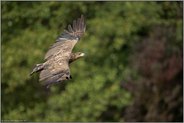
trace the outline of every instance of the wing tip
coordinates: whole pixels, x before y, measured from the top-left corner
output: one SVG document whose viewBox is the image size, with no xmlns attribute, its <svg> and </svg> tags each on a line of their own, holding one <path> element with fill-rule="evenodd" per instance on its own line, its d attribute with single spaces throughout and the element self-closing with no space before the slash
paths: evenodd
<svg viewBox="0 0 184 123">
<path fill-rule="evenodd" d="M 85 31 L 86 26 L 85 21 L 84 15 L 82 14 L 81 13 L 81 17 L 78 18 L 73 21 L 73 23 L 72 27 L 74 31 L 79 31 L 84 33 Z"/>
<path fill-rule="evenodd" d="M 56 41 L 64 41 L 62 40 L 69 38 L 67 37 L 72 37 L 76 38 L 76 37 L 80 38 L 84 33 L 86 29 L 86 27 L 85 18 L 83 14 L 80 14 L 82 15 L 78 18 L 72 21 L 74 22 L 72 24 L 68 24 L 68 25 L 64 30 L 64 32 L 57 37 Z"/>
</svg>

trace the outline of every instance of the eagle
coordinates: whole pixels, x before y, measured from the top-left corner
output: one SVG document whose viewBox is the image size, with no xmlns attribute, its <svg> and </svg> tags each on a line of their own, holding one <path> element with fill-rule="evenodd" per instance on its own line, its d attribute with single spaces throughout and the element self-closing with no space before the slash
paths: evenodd
<svg viewBox="0 0 184 123">
<path fill-rule="evenodd" d="M 68 27 L 68 29 L 65 29 L 62 34 L 58 36 L 55 42 L 49 49 L 46 54 L 44 58 L 44 62 L 39 64 L 36 64 L 31 73 L 29 74 L 32 75 L 33 73 L 40 72 L 39 79 L 43 84 L 45 86 L 48 88 L 53 84 L 55 83 L 59 83 L 64 81 L 72 79 L 72 77 L 70 71 L 70 64 L 80 58 L 84 57 L 85 53 L 80 52 L 72 53 L 72 50 L 77 42 L 78 42 L 85 32 L 86 26 L 83 14 L 81 17 L 73 21 L 73 24 L 69 24 Z"/>
</svg>

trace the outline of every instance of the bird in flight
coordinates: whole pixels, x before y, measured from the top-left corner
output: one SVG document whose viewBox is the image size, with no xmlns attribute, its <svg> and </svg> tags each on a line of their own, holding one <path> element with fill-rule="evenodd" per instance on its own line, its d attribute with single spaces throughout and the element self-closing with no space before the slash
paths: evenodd
<svg viewBox="0 0 184 123">
<path fill-rule="evenodd" d="M 51 84 L 57 83 L 61 83 L 60 82 L 72 79 L 72 77 L 70 71 L 69 65 L 76 60 L 84 56 L 85 54 L 81 52 L 72 53 L 72 50 L 77 42 L 78 42 L 84 33 L 86 28 L 86 26 L 83 15 L 81 15 L 81 17 L 75 20 L 74 20 L 72 25 L 68 25 L 68 29 L 63 32 L 56 40 L 56 41 L 50 48 L 47 52 L 44 59 L 45 61 L 44 63 L 36 64 L 32 71 L 30 75 L 34 74 L 32 73 L 40 72 L 39 81 L 42 81 L 44 86 L 45 86 L 48 88 L 49 88 Z"/>
</svg>

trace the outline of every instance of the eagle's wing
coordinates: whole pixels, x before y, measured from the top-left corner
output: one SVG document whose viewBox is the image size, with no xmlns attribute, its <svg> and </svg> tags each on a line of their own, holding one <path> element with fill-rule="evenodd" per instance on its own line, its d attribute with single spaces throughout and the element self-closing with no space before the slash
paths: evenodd
<svg viewBox="0 0 184 123">
<path fill-rule="evenodd" d="M 83 16 L 80 17 L 82 18 L 78 18 L 78 19 L 73 21 L 73 25 L 68 25 L 68 30 L 64 30 L 64 31 L 57 39 L 55 43 L 54 43 L 46 54 L 45 57 L 46 62 L 44 64 L 44 69 L 41 71 L 40 76 L 40 81 L 45 81 L 45 84 L 51 84 L 55 82 L 59 82 L 60 81 L 69 79 L 70 77 L 69 61 L 70 55 L 72 51 L 73 48 L 82 35 L 84 34 L 86 25 L 85 25 Z"/>
<path fill-rule="evenodd" d="M 68 25 L 68 30 L 64 30 L 64 32 L 57 38 L 55 43 L 51 46 L 49 50 L 46 54 L 45 56 L 45 60 L 50 58 L 57 54 L 58 52 L 59 54 L 62 50 L 63 53 L 71 53 L 72 50 L 74 46 L 84 33 L 85 31 L 86 26 L 85 24 L 83 15 L 81 15 L 81 18 L 77 18 L 79 19 L 73 21 L 73 25 Z"/>
</svg>

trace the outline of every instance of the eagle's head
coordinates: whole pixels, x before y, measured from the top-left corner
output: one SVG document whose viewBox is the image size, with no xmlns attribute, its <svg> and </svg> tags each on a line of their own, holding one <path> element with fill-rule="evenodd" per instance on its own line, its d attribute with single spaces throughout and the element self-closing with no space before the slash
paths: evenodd
<svg viewBox="0 0 184 123">
<path fill-rule="evenodd" d="M 85 53 L 79 52 L 75 53 L 76 60 L 77 59 L 85 56 Z"/>
<path fill-rule="evenodd" d="M 75 53 L 72 53 L 70 59 L 69 58 L 69 63 L 70 63 L 76 60 L 85 56 L 85 53 L 79 52 Z"/>
</svg>

